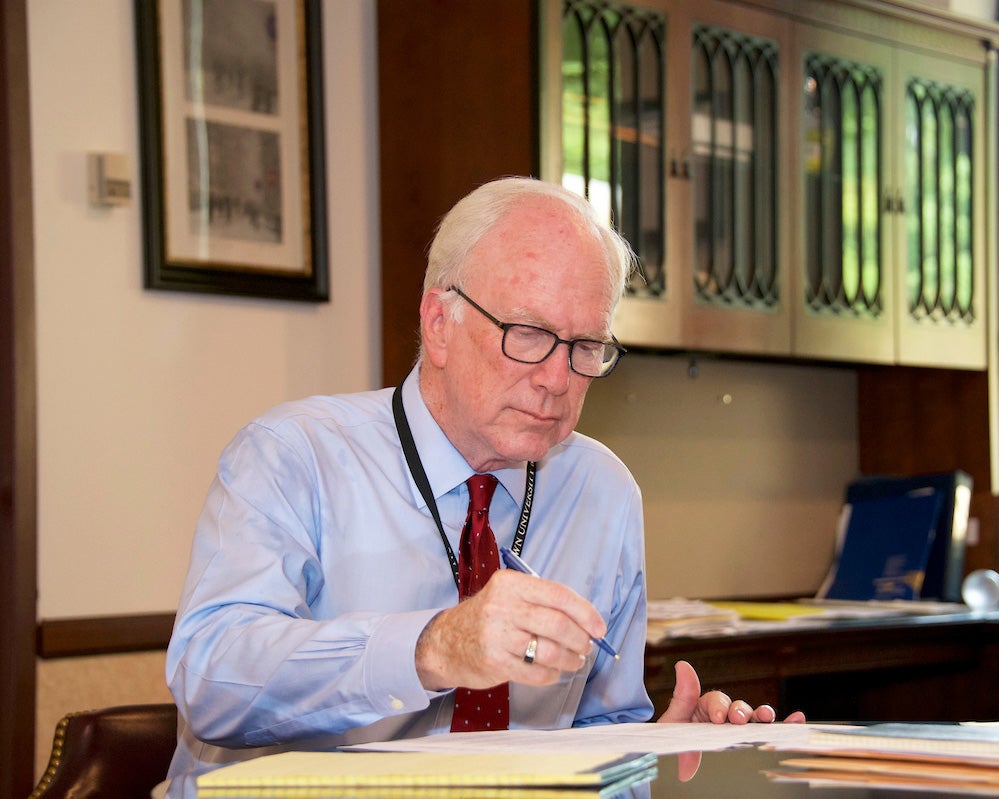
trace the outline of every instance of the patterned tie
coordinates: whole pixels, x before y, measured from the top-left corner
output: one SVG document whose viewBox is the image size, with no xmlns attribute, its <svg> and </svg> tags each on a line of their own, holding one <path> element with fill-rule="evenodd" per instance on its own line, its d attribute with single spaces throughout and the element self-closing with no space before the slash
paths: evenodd
<svg viewBox="0 0 999 799">
<path fill-rule="evenodd" d="M 493 475 L 477 474 L 467 480 L 470 497 L 468 513 L 462 534 L 459 557 L 459 599 L 463 600 L 475 594 L 485 585 L 491 574 L 499 568 L 499 555 L 495 539 L 488 522 L 488 508 L 498 481 Z M 451 727 L 452 732 L 507 729 L 509 722 L 509 683 L 502 683 L 482 691 L 457 687 Z"/>
</svg>

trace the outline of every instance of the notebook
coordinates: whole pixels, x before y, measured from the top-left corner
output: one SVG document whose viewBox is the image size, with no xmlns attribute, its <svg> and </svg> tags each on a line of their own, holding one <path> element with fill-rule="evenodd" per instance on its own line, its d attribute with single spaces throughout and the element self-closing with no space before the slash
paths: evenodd
<svg viewBox="0 0 999 799">
<path fill-rule="evenodd" d="M 346 789 L 351 795 L 376 794 L 383 796 L 388 788 L 395 795 L 413 796 L 428 789 L 440 796 L 439 789 L 461 789 L 462 795 L 484 797 L 506 795 L 511 788 L 584 789 L 601 792 L 606 787 L 618 787 L 651 778 L 658 759 L 654 753 L 575 754 L 571 753 L 501 753 L 479 754 L 436 752 L 284 752 L 222 767 L 197 778 L 199 795 L 216 796 L 238 793 L 242 795 L 249 789 L 282 789 L 315 789 Z"/>
</svg>

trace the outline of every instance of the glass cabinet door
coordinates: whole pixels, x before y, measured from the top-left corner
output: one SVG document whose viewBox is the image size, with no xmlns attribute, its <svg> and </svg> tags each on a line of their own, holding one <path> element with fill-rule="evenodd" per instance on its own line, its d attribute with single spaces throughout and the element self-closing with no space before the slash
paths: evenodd
<svg viewBox="0 0 999 799">
<path fill-rule="evenodd" d="M 628 240 L 637 257 L 639 268 L 627 287 L 627 297 L 647 309 L 652 326 L 615 321 L 615 332 L 621 342 L 668 346 L 679 343 L 680 316 L 673 308 L 676 292 L 667 265 L 667 207 L 672 205 L 665 180 L 666 55 L 666 15 L 646 9 L 591 0 L 564 0 L 559 4 L 560 56 L 560 106 L 561 154 L 559 174 L 547 176 L 588 198 L 602 216 Z M 548 25 L 556 24 L 549 13 Z"/>
<path fill-rule="evenodd" d="M 836 28 L 748 5 L 720 0 L 642 0 L 642 6 L 599 0 L 549 0 L 543 4 L 547 43 L 558 55 L 544 58 L 543 174 L 585 195 L 632 244 L 644 272 L 632 280 L 613 325 L 625 345 L 768 355 L 788 355 L 837 361 L 984 368 L 986 363 L 985 209 L 988 197 L 984 183 L 985 56 L 968 37 L 914 23 L 887 20 L 869 9 L 846 8 Z"/>
<path fill-rule="evenodd" d="M 560 12 L 560 181 L 589 198 L 633 245 L 645 274 L 632 280 L 614 323 L 616 334 L 624 344 L 786 354 L 790 351 L 790 316 L 781 293 L 782 259 L 787 260 L 787 233 L 779 223 L 781 204 L 788 201 L 779 151 L 783 142 L 781 52 L 791 24 L 783 18 L 710 0 L 669 5 L 660 10 L 589 0 L 562 0 Z"/>
<path fill-rule="evenodd" d="M 891 71 L 890 53 L 883 48 L 827 31 L 801 26 L 797 32 L 798 50 L 795 65 L 799 79 L 797 114 L 800 148 L 798 162 L 801 203 L 795 221 L 800 231 L 795 290 L 795 353 L 812 357 L 889 363 L 894 359 L 893 286 L 889 277 L 892 249 L 883 198 L 890 180 L 883 147 L 891 121 L 885 106 Z"/>
<path fill-rule="evenodd" d="M 804 300 L 810 310 L 819 314 L 877 318 L 884 312 L 882 290 L 883 275 L 880 208 L 881 152 L 883 89 L 881 76 L 876 68 L 817 53 L 809 53 L 804 66 L 804 199 L 805 223 Z"/>
<path fill-rule="evenodd" d="M 787 137 L 790 77 L 785 65 L 790 43 L 791 22 L 784 17 L 744 6 L 705 0 L 675 6 L 668 23 L 679 38 L 675 90 L 677 102 L 667 128 L 676 131 L 669 144 L 678 165 L 670 176 L 684 187 L 683 214 L 677 214 L 676 259 L 683 278 L 684 343 L 691 348 L 751 354 L 789 355 L 791 330 L 786 278 L 792 230 L 781 222 L 791 207 L 790 170 L 784 156 L 793 144 Z"/>
<path fill-rule="evenodd" d="M 778 189 L 778 47 L 774 41 L 745 35 L 717 26 L 695 25 L 692 33 L 691 162 L 694 267 L 693 282 L 697 301 L 711 305 L 763 310 L 775 308 L 779 302 Z"/>
<path fill-rule="evenodd" d="M 901 111 L 897 141 L 904 142 L 899 155 L 899 182 L 894 210 L 899 247 L 897 293 L 899 298 L 897 356 L 901 363 L 982 368 L 986 365 L 984 246 L 985 237 L 981 177 L 985 172 L 982 126 L 983 67 L 912 54 L 901 49 L 898 59 Z"/>
</svg>

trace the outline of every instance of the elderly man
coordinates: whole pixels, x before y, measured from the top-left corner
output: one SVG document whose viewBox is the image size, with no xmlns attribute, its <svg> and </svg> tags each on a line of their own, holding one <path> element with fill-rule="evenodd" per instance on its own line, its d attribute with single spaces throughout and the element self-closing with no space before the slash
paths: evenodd
<svg viewBox="0 0 999 799">
<path fill-rule="evenodd" d="M 629 247 L 579 197 L 557 186 L 526 178 L 507 178 L 483 185 L 458 203 L 442 222 L 430 251 L 420 315 L 420 358 L 398 389 L 313 398 L 278 406 L 242 429 L 224 452 L 196 531 L 190 569 L 168 655 L 167 674 L 183 722 L 172 776 L 285 748 L 327 749 L 350 743 L 473 729 L 550 728 L 649 720 L 653 709 L 642 680 L 646 614 L 641 493 L 629 471 L 605 446 L 574 431 L 591 381 L 607 377 L 623 353 L 609 326 L 633 261 Z M 662 721 L 773 721 L 771 707 L 754 708 L 717 691 L 702 695 L 694 669 L 680 662 L 674 699 Z M 499 547 L 511 548 L 542 577 L 499 567 Z"/>
</svg>

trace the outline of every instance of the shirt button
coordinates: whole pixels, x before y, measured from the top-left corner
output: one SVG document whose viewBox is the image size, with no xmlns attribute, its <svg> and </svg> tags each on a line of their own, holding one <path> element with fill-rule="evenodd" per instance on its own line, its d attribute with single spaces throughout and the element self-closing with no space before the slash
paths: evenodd
<svg viewBox="0 0 999 799">
<path fill-rule="evenodd" d="M 404 702 L 400 699 L 390 695 L 390 703 L 391 707 L 395 710 L 401 710 L 405 707 Z"/>
</svg>

